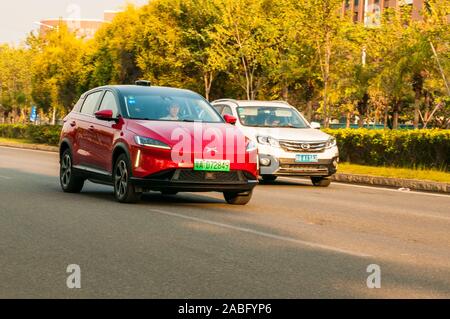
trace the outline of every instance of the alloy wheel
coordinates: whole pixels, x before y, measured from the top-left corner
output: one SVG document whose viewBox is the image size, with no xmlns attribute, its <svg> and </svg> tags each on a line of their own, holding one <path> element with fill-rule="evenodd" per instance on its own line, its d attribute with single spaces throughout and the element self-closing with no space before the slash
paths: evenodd
<svg viewBox="0 0 450 319">
<path fill-rule="evenodd" d="M 72 174 L 72 169 L 71 158 L 69 154 L 66 154 L 62 160 L 61 167 L 61 180 L 62 184 L 66 189 L 69 185 Z"/>
<path fill-rule="evenodd" d="M 116 168 L 115 177 L 115 184 L 116 194 L 118 198 L 122 198 L 126 195 L 128 184 L 128 172 L 126 163 L 122 160 L 118 163 L 118 164 Z"/>
</svg>

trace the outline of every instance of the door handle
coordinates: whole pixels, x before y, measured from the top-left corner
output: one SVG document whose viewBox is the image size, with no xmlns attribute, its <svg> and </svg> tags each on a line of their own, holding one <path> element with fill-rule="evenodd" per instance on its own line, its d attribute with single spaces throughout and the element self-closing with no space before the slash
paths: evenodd
<svg viewBox="0 0 450 319">
<path fill-rule="evenodd" d="M 92 131 L 96 130 L 95 129 L 95 128 L 92 124 L 90 127 L 89 125 L 89 130 Z"/>
<path fill-rule="evenodd" d="M 73 120 L 70 124 L 71 127 L 75 127 L 76 126 L 76 122 L 74 121 Z"/>
</svg>

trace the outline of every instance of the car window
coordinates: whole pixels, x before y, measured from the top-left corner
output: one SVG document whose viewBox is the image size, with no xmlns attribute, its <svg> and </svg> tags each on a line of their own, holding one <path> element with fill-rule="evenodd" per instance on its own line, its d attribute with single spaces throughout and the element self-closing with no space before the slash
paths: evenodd
<svg viewBox="0 0 450 319">
<path fill-rule="evenodd" d="M 239 119 L 244 126 L 259 127 L 279 127 L 302 128 L 309 128 L 308 124 L 303 119 L 296 110 L 290 108 L 266 106 L 252 106 L 250 107 L 242 107 L 238 108 L 238 113 Z"/>
<path fill-rule="evenodd" d="M 102 91 L 98 91 L 87 96 L 83 104 L 81 111 L 81 113 L 89 115 L 93 115 L 96 108 L 98 104 L 100 98 L 103 92 Z"/>
<path fill-rule="evenodd" d="M 116 118 L 118 115 L 118 108 L 115 97 L 113 93 L 109 91 L 107 91 L 104 96 L 100 106 L 99 111 L 104 110 L 112 110 L 113 112 L 113 118 Z"/>
<path fill-rule="evenodd" d="M 227 106 L 225 106 L 222 111 L 221 114 L 224 115 L 229 115 L 233 116 L 232 110 L 231 107 Z"/>
<path fill-rule="evenodd" d="M 147 93 L 149 94 L 131 95 L 125 95 L 124 98 L 128 115 L 133 119 L 138 119 L 162 121 L 194 121 L 218 123 L 223 122 L 223 119 L 217 114 L 209 103 L 199 96 L 190 94 L 180 93 L 175 93 L 172 95 L 168 95 L 156 93 Z"/>
<path fill-rule="evenodd" d="M 213 105 L 214 109 L 220 114 L 221 114 L 223 107 L 223 105 Z"/>
</svg>

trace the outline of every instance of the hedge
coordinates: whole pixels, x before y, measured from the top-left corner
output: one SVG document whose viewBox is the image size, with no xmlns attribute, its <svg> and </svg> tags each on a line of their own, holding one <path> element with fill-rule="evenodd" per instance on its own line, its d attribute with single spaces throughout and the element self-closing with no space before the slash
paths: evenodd
<svg viewBox="0 0 450 319">
<path fill-rule="evenodd" d="M 433 168 L 448 171 L 450 168 L 450 130 L 390 130 L 347 129 L 339 129 L 337 130 L 326 130 L 324 131 L 336 137 L 340 151 L 341 160 L 346 162 L 364 165 L 418 168 Z"/>
<path fill-rule="evenodd" d="M 355 129 L 324 130 L 337 139 L 342 161 L 357 164 L 379 166 L 422 168 L 434 168 L 446 171 L 450 170 L 450 130 L 377 130 Z M 14 125 L 0 124 L 0 137 L 29 139 L 33 142 L 54 145 L 58 144 L 61 126 Z"/>
<path fill-rule="evenodd" d="M 0 124 L 0 137 L 9 138 L 25 139 L 35 143 L 53 145 L 58 145 L 60 136 L 61 128 L 60 126 L 52 126 L 48 125 L 42 126 L 31 125 L 15 124 Z"/>
</svg>

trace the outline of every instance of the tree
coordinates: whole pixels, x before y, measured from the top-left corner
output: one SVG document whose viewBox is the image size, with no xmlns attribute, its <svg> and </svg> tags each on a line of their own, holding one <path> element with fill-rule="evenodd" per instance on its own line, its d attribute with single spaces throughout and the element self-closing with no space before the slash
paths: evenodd
<svg viewBox="0 0 450 319">
<path fill-rule="evenodd" d="M 304 31 L 304 36 L 316 50 L 320 66 L 323 85 L 322 96 L 323 97 L 322 106 L 324 118 L 324 123 L 325 127 L 329 127 L 330 117 L 329 92 L 331 84 L 332 76 L 333 59 L 335 54 L 338 50 L 339 36 L 339 29 L 349 23 L 347 18 L 341 16 L 342 0 L 311 0 L 309 1 L 299 1 L 296 10 L 298 14 L 297 18 Z"/>
<path fill-rule="evenodd" d="M 31 35 L 27 40 L 34 58 L 32 68 L 33 75 L 32 82 L 32 96 L 35 103 L 45 112 L 52 111 L 52 124 L 56 123 L 57 112 L 67 113 L 70 110 L 80 95 L 79 85 L 82 66 L 81 61 L 84 51 L 84 42 L 69 31 L 67 27 L 64 23 L 60 23 L 58 27 L 44 34 L 37 36 Z"/>
<path fill-rule="evenodd" d="M 1 121 L 4 122 L 7 115 L 11 113 L 13 114 L 12 118 L 15 122 L 19 116 L 24 120 L 25 116 L 26 108 L 30 106 L 31 100 L 31 70 L 32 56 L 26 48 L 22 47 L 12 47 L 8 45 L 0 46 L 0 97 Z"/>
</svg>

